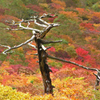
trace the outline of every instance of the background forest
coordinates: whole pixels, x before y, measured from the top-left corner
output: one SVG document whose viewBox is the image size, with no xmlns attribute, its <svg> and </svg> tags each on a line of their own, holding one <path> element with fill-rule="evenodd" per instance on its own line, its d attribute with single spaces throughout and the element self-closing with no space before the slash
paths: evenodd
<svg viewBox="0 0 100 100">
<path fill-rule="evenodd" d="M 40 15 L 44 13 L 51 13 L 52 15 L 57 14 L 57 17 L 45 19 L 47 20 L 45 21 L 58 23 L 61 25 L 52 29 L 47 35 L 45 39 L 48 40 L 62 40 L 62 42 L 58 44 L 50 44 L 44 46 L 51 46 L 51 48 L 47 51 L 50 55 L 67 60 L 69 60 L 88 67 L 100 69 L 100 0 L 0 0 L 0 44 L 12 46 L 17 45 L 29 39 L 32 35 L 31 31 L 24 30 L 10 31 L 5 28 L 16 28 L 16 26 L 10 26 L 13 20 L 18 21 L 22 19 L 28 20 L 31 16 Z M 25 45 L 17 49 L 13 50 L 13 53 L 5 55 L 1 53 L 7 48 L 0 46 L 0 100 L 100 100 L 100 90 L 98 86 L 98 90 L 94 90 L 95 83 L 96 77 L 92 74 L 96 71 L 90 71 L 68 63 L 65 63 L 54 60 L 48 59 L 48 64 L 53 71 L 54 72 L 50 73 L 53 85 L 55 86 L 54 91 L 54 97 L 50 95 L 43 94 L 43 88 L 42 79 L 38 63 L 38 59 L 36 55 L 32 55 L 37 52 L 34 48 L 27 46 L 29 45 Z M 30 27 L 40 28 L 32 23 L 31 23 Z M 26 26 L 26 23 L 22 24 Z"/>
</svg>

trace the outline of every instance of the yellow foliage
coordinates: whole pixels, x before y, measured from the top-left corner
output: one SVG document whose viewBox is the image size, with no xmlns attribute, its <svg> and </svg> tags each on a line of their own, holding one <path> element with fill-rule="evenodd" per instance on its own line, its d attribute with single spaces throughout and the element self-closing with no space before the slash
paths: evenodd
<svg viewBox="0 0 100 100">
<path fill-rule="evenodd" d="M 97 28 L 98 27 L 100 27 L 100 24 L 93 24 L 93 26 Z"/>
<path fill-rule="evenodd" d="M 10 64 L 8 61 L 4 61 L 1 66 L 5 67 L 3 68 L 7 68 L 11 65 Z"/>
<path fill-rule="evenodd" d="M 73 100 L 82 100 L 88 97 L 92 98 L 91 97 L 94 95 L 92 93 L 91 95 L 92 91 L 91 93 L 92 89 L 92 88 L 90 85 L 87 89 L 87 84 L 85 83 L 83 79 L 85 78 L 74 78 L 76 79 L 72 78 L 67 78 L 64 80 L 65 79 L 61 80 L 59 78 L 55 80 L 53 84 L 54 84 L 56 88 L 54 92 L 54 94 L 57 98 L 60 94 L 61 98 L 63 96 L 69 98 Z M 75 99 L 72 99 L 73 98 Z"/>
<path fill-rule="evenodd" d="M 90 37 L 85 37 L 85 40 L 88 42 L 93 38 L 89 36 Z"/>
<path fill-rule="evenodd" d="M 21 47 L 19 47 L 18 50 L 19 51 L 23 52 L 23 48 Z"/>
<path fill-rule="evenodd" d="M 35 100 L 33 99 L 32 99 L 31 95 L 29 93 L 25 93 L 27 94 L 21 92 L 17 92 L 17 91 L 12 89 L 12 88 L 8 86 L 4 86 L 0 84 L 0 100 Z"/>
<path fill-rule="evenodd" d="M 0 70 L 0 74 L 7 75 L 9 74 L 5 69 L 9 67 L 10 65 L 11 64 L 7 61 L 4 61 L 1 65 Z"/>
<path fill-rule="evenodd" d="M 61 44 L 57 45 L 55 45 L 55 47 L 56 51 L 63 50 L 66 48 Z"/>
<path fill-rule="evenodd" d="M 48 8 L 48 4 L 46 3 L 39 3 L 40 6 L 44 8 Z"/>
</svg>

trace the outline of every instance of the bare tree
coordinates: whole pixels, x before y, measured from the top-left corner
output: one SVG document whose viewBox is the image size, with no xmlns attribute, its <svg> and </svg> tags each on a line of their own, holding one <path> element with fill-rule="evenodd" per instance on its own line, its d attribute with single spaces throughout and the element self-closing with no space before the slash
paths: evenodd
<svg viewBox="0 0 100 100">
<path fill-rule="evenodd" d="M 30 18 L 32 19 L 26 20 L 22 19 L 21 21 L 17 22 L 13 21 L 12 24 L 13 25 L 18 25 L 19 27 L 19 29 L 14 29 L 6 28 L 9 30 L 31 30 L 33 35 L 32 34 L 31 38 L 20 44 L 13 47 L 8 46 L 4 45 L 1 45 L 0 43 L 0 47 L 1 46 L 8 48 L 4 51 L 3 50 L 3 54 L 11 53 L 10 52 L 11 50 L 16 49 L 22 46 L 27 44 L 32 47 L 36 49 L 38 53 L 39 54 L 35 54 L 38 55 L 40 69 L 43 81 L 44 89 L 44 93 L 51 94 L 53 94 L 53 90 L 54 86 L 52 86 L 52 83 L 50 77 L 50 72 L 52 72 L 52 71 L 49 67 L 46 60 L 48 59 L 46 58 L 49 58 L 57 60 L 68 63 L 73 64 L 82 68 L 89 70 L 97 71 L 97 74 L 93 74 L 96 76 L 96 85 L 94 86 L 98 86 L 100 81 L 100 70 L 93 68 L 86 67 L 78 64 L 74 62 L 65 60 L 55 57 L 52 56 L 47 54 L 46 50 L 49 49 L 45 47 L 44 44 L 54 43 L 58 43 L 62 41 L 61 40 L 57 41 L 50 41 L 44 40 L 44 38 L 46 35 L 50 30 L 51 29 L 54 27 L 56 27 L 60 25 L 61 24 L 55 23 L 48 23 L 48 22 L 43 20 L 43 18 L 50 17 L 55 17 L 56 15 L 53 16 L 49 14 L 43 14 L 43 15 L 39 17 L 40 16 L 35 16 Z M 34 22 L 37 25 L 44 28 L 43 30 L 35 29 L 28 26 L 30 26 L 30 22 Z M 21 24 L 25 22 L 26 24 L 27 22 L 27 26 L 26 27 Z M 31 43 L 33 41 L 35 41 L 36 45 L 36 46 Z"/>
</svg>

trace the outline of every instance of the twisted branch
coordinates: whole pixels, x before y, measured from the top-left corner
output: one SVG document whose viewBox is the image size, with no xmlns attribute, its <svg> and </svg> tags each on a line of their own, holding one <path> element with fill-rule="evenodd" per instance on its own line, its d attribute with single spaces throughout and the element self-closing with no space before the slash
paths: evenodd
<svg viewBox="0 0 100 100">
<path fill-rule="evenodd" d="M 34 40 L 35 36 L 34 34 L 31 38 L 24 42 L 16 46 L 12 47 L 4 45 L 0 45 L 1 46 L 9 48 L 4 51 L 3 50 L 3 54 L 7 54 L 7 52 L 13 49 L 19 48 L 20 47 Z"/>
</svg>

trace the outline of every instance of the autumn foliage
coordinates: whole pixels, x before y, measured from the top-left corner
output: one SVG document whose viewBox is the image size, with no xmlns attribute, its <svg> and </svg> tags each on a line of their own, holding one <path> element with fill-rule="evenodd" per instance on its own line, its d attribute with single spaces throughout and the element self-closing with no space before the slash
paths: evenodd
<svg viewBox="0 0 100 100">
<path fill-rule="evenodd" d="M 16 1 L 11 0 L 11 4 L 9 4 L 7 0 L 4 0 L 5 4 L 2 0 L 0 2 L 0 44 L 8 45 L 12 46 L 17 45 L 29 39 L 32 35 L 31 31 L 24 30 L 12 31 L 5 30 L 6 27 L 13 28 L 18 28 L 18 26 L 12 26 L 12 20 L 15 20 L 16 22 L 20 21 L 23 15 L 26 20 L 28 16 L 41 15 L 44 13 L 52 13 L 52 15 L 57 14 L 54 18 L 49 18 L 45 19 L 50 23 L 54 22 L 62 24 L 60 26 L 53 29 L 48 33 L 45 39 L 48 40 L 57 40 L 61 39 L 63 41 L 58 44 L 53 44 L 45 45 L 46 47 L 51 46 L 47 51 L 49 55 L 55 56 L 59 58 L 75 62 L 81 65 L 88 66 L 86 67 L 100 69 L 100 12 L 92 8 L 97 6 L 98 0 L 93 2 L 92 0 L 84 2 L 84 6 L 80 7 L 82 5 L 81 2 L 77 2 L 76 0 L 72 0 L 69 2 L 74 2 L 76 6 L 67 7 L 66 0 L 34 0 L 34 3 L 30 1 L 29 2 L 21 0 L 14 0 Z M 54 91 L 54 96 L 45 94 L 43 94 L 43 89 L 42 78 L 40 72 L 38 61 L 38 57 L 35 54 L 37 53 L 35 49 L 26 45 L 20 48 L 19 48 L 12 53 L 7 55 L 3 55 L 2 52 L 7 48 L 0 47 L 0 99 L 5 100 L 32 100 L 100 100 L 100 86 L 98 91 L 94 90 L 94 87 L 96 78 L 93 74 L 95 71 L 86 70 L 75 65 L 69 63 L 65 63 L 55 60 L 47 59 L 47 63 L 52 71 L 50 74 L 53 85 L 55 86 Z M 35 25 L 31 21 L 30 27 L 39 28 L 40 30 L 43 29 Z M 20 8 L 21 13 L 15 9 Z M 27 26 L 27 22 L 22 25 Z M 88 5 L 88 2 L 90 2 L 91 5 Z M 14 3 L 18 1 L 18 4 Z M 34 45 L 36 43 L 31 43 Z"/>
</svg>

